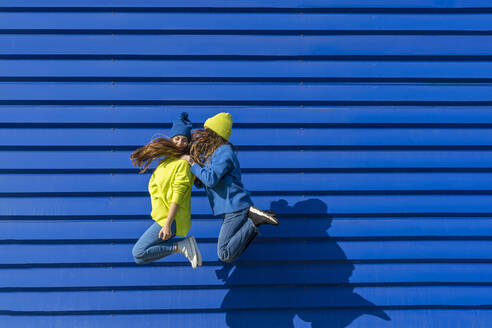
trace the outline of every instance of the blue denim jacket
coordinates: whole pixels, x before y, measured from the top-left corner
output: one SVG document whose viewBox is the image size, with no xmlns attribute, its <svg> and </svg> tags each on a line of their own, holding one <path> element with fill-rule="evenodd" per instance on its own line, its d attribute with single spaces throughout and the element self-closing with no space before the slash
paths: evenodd
<svg viewBox="0 0 492 328">
<path fill-rule="evenodd" d="M 202 167 L 196 163 L 191 166 L 191 172 L 203 183 L 213 211 L 214 215 L 219 215 L 238 211 L 253 205 L 249 192 L 244 187 L 241 181 L 241 175 L 239 162 L 231 146 L 226 144 L 216 149 L 212 155 L 210 160 Z"/>
</svg>

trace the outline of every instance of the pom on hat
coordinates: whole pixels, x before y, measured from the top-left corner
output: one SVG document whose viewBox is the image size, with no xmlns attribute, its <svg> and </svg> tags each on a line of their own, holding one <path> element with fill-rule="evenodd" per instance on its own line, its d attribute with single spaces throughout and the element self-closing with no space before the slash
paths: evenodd
<svg viewBox="0 0 492 328">
<path fill-rule="evenodd" d="M 182 112 L 180 115 L 179 119 L 183 121 L 189 121 L 189 114 L 186 112 Z"/>
</svg>

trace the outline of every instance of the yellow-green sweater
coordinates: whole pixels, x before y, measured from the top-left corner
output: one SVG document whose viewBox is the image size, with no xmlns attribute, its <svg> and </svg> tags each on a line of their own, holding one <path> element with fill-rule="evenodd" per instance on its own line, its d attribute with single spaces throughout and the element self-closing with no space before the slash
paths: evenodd
<svg viewBox="0 0 492 328">
<path fill-rule="evenodd" d="M 175 217 L 176 225 L 176 236 L 186 236 L 191 226 L 191 192 L 193 183 L 195 178 L 191 172 L 187 161 L 172 157 L 161 160 L 152 175 L 149 181 L 148 188 L 150 194 L 152 206 L 151 216 L 157 223 L 163 226 L 168 214 L 172 202 L 178 203 L 179 207 Z"/>
</svg>

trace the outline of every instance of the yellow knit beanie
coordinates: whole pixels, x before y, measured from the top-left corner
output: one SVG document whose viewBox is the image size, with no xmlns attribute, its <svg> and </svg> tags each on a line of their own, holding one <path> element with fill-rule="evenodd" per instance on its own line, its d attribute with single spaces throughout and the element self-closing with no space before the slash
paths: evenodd
<svg viewBox="0 0 492 328">
<path fill-rule="evenodd" d="M 229 140 L 232 130 L 232 123 L 233 125 L 232 116 L 228 113 L 222 112 L 206 120 L 203 126 L 212 130 L 226 140 Z"/>
</svg>

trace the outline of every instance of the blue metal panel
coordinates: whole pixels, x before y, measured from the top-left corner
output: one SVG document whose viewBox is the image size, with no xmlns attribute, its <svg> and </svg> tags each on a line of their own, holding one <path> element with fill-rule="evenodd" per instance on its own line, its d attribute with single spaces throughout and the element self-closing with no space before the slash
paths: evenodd
<svg viewBox="0 0 492 328">
<path fill-rule="evenodd" d="M 180 13 L 156 12 L 152 13 L 128 12 L 31 12 L 26 13 L 10 12 L 0 12 L 0 30 L 13 31 L 48 31 L 53 32 L 84 31 L 93 33 L 140 31 L 169 33 L 174 30 L 203 31 L 215 32 L 222 30 L 249 31 L 261 32 L 268 31 L 282 31 L 286 32 L 301 31 L 305 33 L 319 32 L 348 31 L 353 33 L 357 31 L 447 31 L 489 31 L 492 27 L 492 14 L 484 13 L 480 15 L 463 13 L 444 15 L 437 20 L 434 14 L 410 13 L 314 13 L 310 12 L 300 15 L 292 13 Z"/>
<path fill-rule="evenodd" d="M 316 146 L 324 148 L 350 146 L 439 146 L 488 146 L 492 137 L 492 128 L 484 128 L 480 129 L 472 128 L 352 128 L 283 128 L 267 127 L 257 128 L 251 127 L 249 128 L 236 128 L 230 140 L 235 145 L 241 147 L 275 146 L 304 148 Z M 170 129 L 140 128 L 71 128 L 5 128 L 0 131 L 0 137 L 3 147 L 21 147 L 26 145 L 44 147 L 68 146 L 85 147 L 124 147 L 134 149 L 150 141 L 153 136 L 165 135 Z"/>
<path fill-rule="evenodd" d="M 239 152 L 241 167 L 247 170 L 271 170 L 278 171 L 287 170 L 303 172 L 311 170 L 324 171 L 349 169 L 353 171 L 362 171 L 370 169 L 423 169 L 452 168 L 456 170 L 466 168 L 471 171 L 479 169 L 488 169 L 492 164 L 491 150 L 476 150 L 471 146 L 469 150 L 388 150 L 306 150 L 275 150 L 276 156 L 272 156 L 272 150 L 244 150 Z M 130 151 L 110 150 L 95 151 L 89 150 L 67 150 L 63 152 L 49 148 L 44 150 L 4 150 L 0 155 L 0 171 L 11 171 L 34 170 L 33 173 L 37 173 L 39 169 L 64 170 L 104 170 L 108 171 L 121 170 L 138 171 L 129 160 Z M 305 147 L 309 149 L 309 145 Z"/>
<path fill-rule="evenodd" d="M 17 106 L 2 106 L 2 122 L 12 127 L 21 126 L 29 127 L 33 124 L 49 127 L 53 126 L 62 127 L 82 126 L 91 127 L 95 125 L 99 127 L 124 125 L 138 127 L 143 124 L 155 126 L 158 133 L 160 128 L 170 128 L 170 121 L 183 110 L 193 111 L 195 122 L 201 122 L 218 111 L 228 110 L 233 116 L 235 123 L 265 126 L 275 125 L 286 126 L 298 126 L 302 127 L 313 126 L 357 127 L 361 124 L 371 124 L 367 127 L 382 125 L 391 127 L 395 124 L 420 124 L 416 127 L 425 127 L 434 124 L 474 124 L 473 127 L 484 127 L 476 124 L 492 124 L 492 106 L 432 106 L 428 105 L 416 106 L 335 106 L 331 107 L 313 106 L 202 106 L 150 106 L 146 105 L 138 106 L 138 110 L 133 106 L 99 106 L 51 105 L 47 106 L 33 105 L 19 105 Z M 275 117 L 274 121 L 258 122 L 258 115 L 269 117 Z"/>
<path fill-rule="evenodd" d="M 484 193 L 465 193 L 449 194 L 445 192 L 430 193 L 390 194 L 383 192 L 378 194 L 330 195 L 309 196 L 310 199 L 314 197 L 318 205 L 329 208 L 328 215 L 359 215 L 367 214 L 374 216 L 380 214 L 389 215 L 397 213 L 399 215 L 419 216 L 424 214 L 431 215 L 449 216 L 449 213 L 456 213 L 460 215 L 487 215 L 492 209 L 492 204 L 490 200 L 490 192 Z M 150 201 L 148 197 L 137 195 L 120 196 L 100 195 L 83 196 L 77 195 L 53 195 L 26 197 L 22 195 L 2 197 L 0 201 L 0 217 L 11 219 L 12 215 L 27 216 L 88 216 L 94 218 L 143 217 L 147 218 L 150 212 Z M 262 195 L 253 195 L 253 200 L 260 208 L 268 208 L 273 207 L 277 204 L 302 204 L 308 198 L 300 192 L 293 195 L 278 193 L 266 193 Z M 204 194 L 192 196 L 191 210 L 197 215 L 205 215 L 210 214 L 208 199 Z M 305 208 L 296 209 L 296 214 L 306 213 Z"/>
<path fill-rule="evenodd" d="M 357 309 L 349 310 L 304 310 L 300 311 L 292 310 L 260 311 L 232 311 L 225 313 L 198 312 L 181 314 L 137 314 L 129 315 L 119 314 L 111 315 L 107 314 L 78 316 L 74 315 L 66 316 L 1 316 L 0 320 L 11 327 L 21 326 L 25 324 L 52 327 L 101 327 L 115 325 L 121 327 L 135 327 L 144 322 L 150 328 L 171 327 L 178 322 L 180 327 L 191 328 L 196 327 L 197 322 L 209 324 L 214 327 L 227 327 L 226 321 L 231 325 L 244 325 L 244 323 L 252 324 L 251 319 L 254 318 L 254 326 L 263 328 L 278 327 L 310 327 L 311 323 L 322 327 L 328 322 L 335 327 L 356 327 L 360 328 L 387 327 L 397 326 L 403 328 L 423 327 L 431 322 L 434 327 L 466 327 L 472 322 L 485 325 L 491 320 L 492 310 L 420 310 L 395 309 L 385 310 L 386 315 L 392 320 L 382 320 L 372 312 Z"/>
<path fill-rule="evenodd" d="M 0 6 L 0 327 L 414 327 L 487 327 L 492 318 L 492 204 L 490 200 L 492 177 L 492 4 L 484 1 L 390 0 L 174 1 L 141 0 L 5 1 Z M 166 134 L 173 118 L 186 109 L 197 127 L 208 117 L 223 110 L 232 113 L 235 123 L 231 140 L 237 146 L 245 183 L 258 207 L 273 209 L 280 213 L 280 227 L 260 227 L 260 236 L 233 266 L 219 262 L 215 245 L 222 218 L 213 217 L 203 190 L 192 191 L 193 232 L 203 253 L 204 266 L 194 270 L 181 257 L 173 255 L 149 265 L 135 265 L 131 252 L 134 242 L 151 223 L 147 184 L 151 171 L 141 175 L 128 159 L 131 152 L 160 132 Z"/>
<path fill-rule="evenodd" d="M 0 55 L 30 55 L 34 56 L 71 55 L 103 55 L 107 57 L 128 55 L 133 56 L 155 55 L 162 56 L 311 56 L 418 56 L 451 56 L 487 56 L 492 50 L 492 36 L 488 35 L 401 35 L 397 38 L 393 35 L 248 35 L 154 35 L 127 34 L 113 35 L 62 34 L 19 35 L 0 34 Z"/>
<path fill-rule="evenodd" d="M 333 285 L 337 284 L 370 285 L 441 285 L 486 285 L 492 272 L 492 265 L 488 263 L 369 263 L 321 263 L 288 263 L 256 264 L 240 263 L 234 270 L 238 272 L 227 279 L 228 286 L 271 285 L 276 286 L 290 284 L 297 285 L 314 284 Z M 43 290 L 48 291 L 72 288 L 87 289 L 116 288 L 122 289 L 152 287 L 179 287 L 184 288 L 194 286 L 203 288 L 207 286 L 222 289 L 224 282 L 220 273 L 230 273 L 220 265 L 205 266 L 198 271 L 190 270 L 187 266 L 163 265 L 138 267 L 127 266 L 71 267 L 38 267 L 27 270 L 23 268 L 0 269 L 0 289 L 14 291 Z M 277 275 L 278 270 L 288 274 Z M 346 271 L 346 275 L 340 273 Z"/>
<path fill-rule="evenodd" d="M 389 0 L 374 0 L 369 2 L 362 0 L 347 0 L 342 3 L 336 0 L 284 0 L 278 1 L 246 0 L 239 2 L 233 2 L 226 0 L 211 0 L 206 3 L 200 0 L 191 0 L 184 3 L 181 1 L 166 1 L 144 0 L 137 2 L 130 0 L 107 0 L 103 2 L 96 0 L 79 0 L 67 2 L 63 0 L 52 0 L 48 1 L 30 0 L 3 0 L 0 8 L 27 8 L 31 7 L 36 8 L 72 8 L 70 7 L 81 8 L 87 7 L 96 8 L 173 8 L 284 8 L 384 8 L 427 8 L 431 9 L 438 8 L 488 8 L 492 6 L 483 0 L 456 0 L 452 1 L 434 0 L 404 0 L 396 2 Z"/>
<path fill-rule="evenodd" d="M 467 261 L 490 262 L 492 258 L 492 241 L 488 240 L 454 240 L 405 240 L 401 241 L 397 240 L 341 241 L 333 241 L 328 235 L 324 239 L 306 240 L 292 239 L 288 238 L 258 241 L 242 255 L 240 262 L 251 264 L 257 262 L 284 261 L 306 262 L 369 261 L 384 261 L 393 262 L 402 260 L 407 261 L 425 262 L 429 260 L 440 262 Z M 132 242 L 114 243 L 102 241 L 98 243 L 33 243 L 18 243 L 0 244 L 0 267 L 18 267 L 26 264 L 30 265 L 43 266 L 53 265 L 57 263 L 68 265 L 82 264 L 87 267 L 92 264 L 103 265 L 131 265 L 134 261 L 131 252 Z M 198 242 L 204 261 L 218 264 L 216 240 Z M 190 265 L 184 257 L 175 256 L 162 259 L 162 263 L 185 265 Z"/>
<path fill-rule="evenodd" d="M 277 173 L 243 173 L 243 180 L 253 194 L 258 194 L 267 192 L 280 194 L 285 193 L 315 193 L 324 194 L 392 192 L 397 193 L 437 193 L 444 190 L 449 193 L 462 193 L 473 190 L 477 193 L 488 193 L 492 182 L 492 174 L 488 172 L 475 173 L 465 172 L 341 172 L 303 173 L 301 172 Z M 74 173 L 54 174 L 0 174 L 0 194 L 14 196 L 30 196 L 46 194 L 50 194 L 93 195 L 147 195 L 146 189 L 151 172 L 139 175 L 135 174 L 107 173 L 90 173 L 80 174 Z"/>
<path fill-rule="evenodd" d="M 76 81 L 80 80 L 101 81 L 199 81 L 207 82 L 220 81 L 236 81 L 240 82 L 255 81 L 327 81 L 358 82 L 370 80 L 376 82 L 400 82 L 423 81 L 459 82 L 464 81 L 489 82 L 492 75 L 492 65 L 490 61 L 455 60 L 435 61 L 415 58 L 388 61 L 363 59 L 355 61 L 349 61 L 341 59 L 328 59 L 320 61 L 313 59 L 298 60 L 294 59 L 263 60 L 229 59 L 208 60 L 196 59 L 179 60 L 159 59 L 152 60 L 102 59 L 68 59 L 64 60 L 48 59 L 0 59 L 0 69 L 3 76 L 8 76 L 8 80 L 19 81 Z M 205 110 L 201 105 L 196 111 Z"/>
<path fill-rule="evenodd" d="M 324 238 L 328 235 L 339 240 L 357 239 L 361 240 L 388 239 L 454 239 L 458 238 L 485 239 L 492 237 L 492 223 L 484 217 L 463 219 L 459 218 L 396 218 L 339 218 L 327 220 L 322 218 L 314 218 L 302 223 L 302 214 L 295 217 L 284 218 L 282 222 L 282 228 L 265 227 L 259 239 L 284 238 L 292 237 L 292 230 L 298 230 L 294 238 L 306 240 Z M 102 220 L 87 221 L 73 220 L 54 221 L 49 219 L 40 221 L 26 221 L 20 230 L 18 221 L 0 221 L 0 238 L 6 242 L 37 241 L 42 242 L 43 240 L 51 242 L 62 241 L 68 242 L 104 240 L 119 242 L 126 241 L 136 241 L 135 232 L 142 233 L 149 226 L 149 222 L 142 220 L 128 220 L 119 222 Z M 221 223 L 220 219 L 196 219 L 193 223 L 194 236 L 199 239 L 216 239 Z M 452 224 L 443 227 L 443 223 L 452 220 Z M 37 232 L 41 230 L 47 230 L 41 235 Z"/>
</svg>

